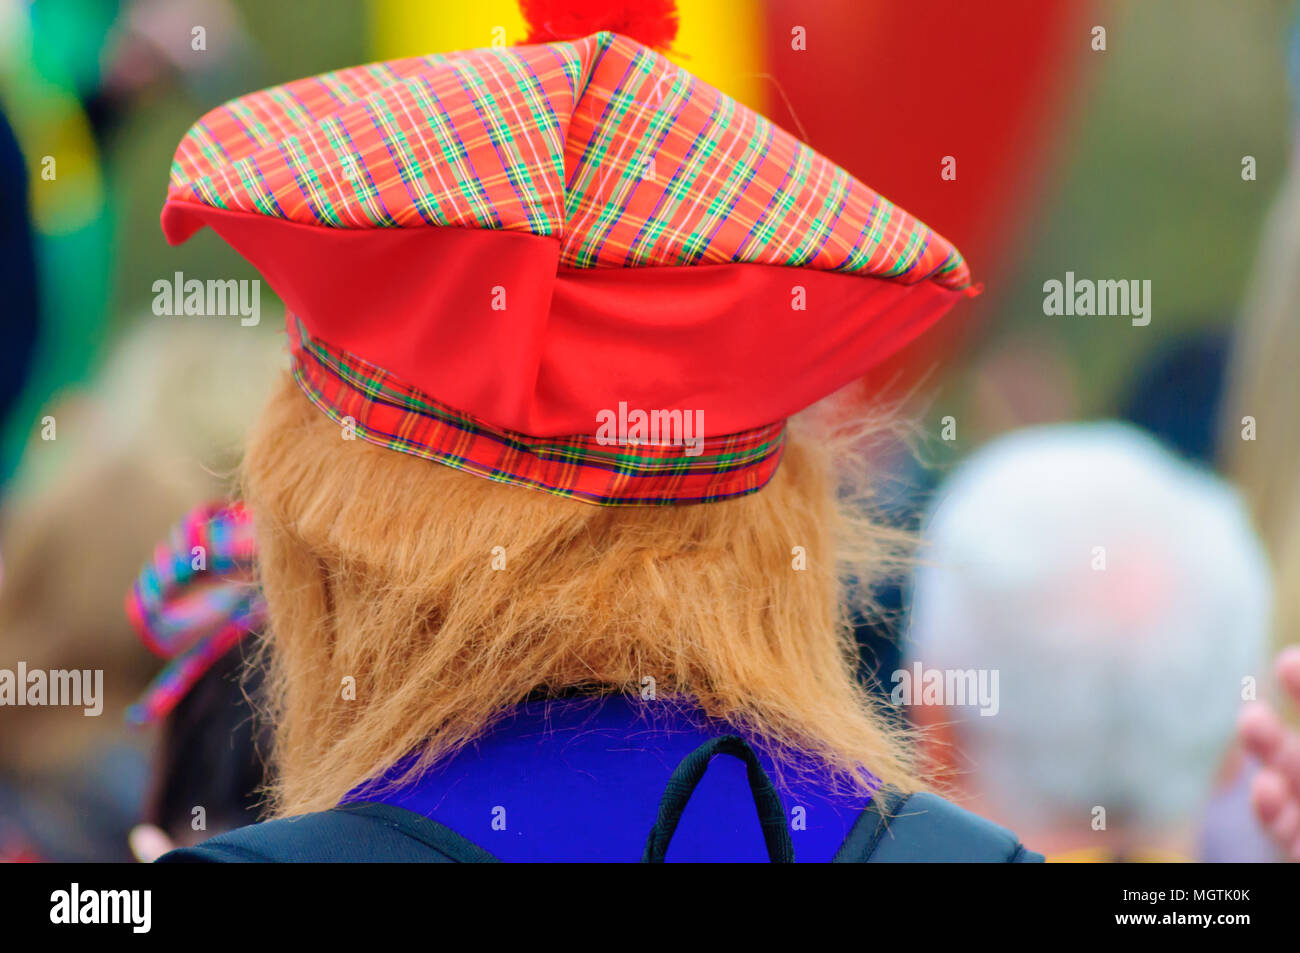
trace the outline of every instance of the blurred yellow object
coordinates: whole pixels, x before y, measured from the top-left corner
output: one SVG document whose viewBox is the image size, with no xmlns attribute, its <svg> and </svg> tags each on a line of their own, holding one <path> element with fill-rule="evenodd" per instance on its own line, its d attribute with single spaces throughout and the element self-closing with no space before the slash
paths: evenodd
<svg viewBox="0 0 1300 953">
<path fill-rule="evenodd" d="M 1139 848 L 1127 854 L 1121 854 L 1108 848 L 1082 848 L 1046 856 L 1046 863 L 1184 863 L 1191 862 L 1190 858 L 1175 851 L 1157 848 Z"/>
<path fill-rule="evenodd" d="M 678 0 L 680 26 L 677 40 L 669 57 L 708 83 L 760 113 L 769 114 L 770 79 L 765 75 L 764 14 L 760 0 Z"/>
<path fill-rule="evenodd" d="M 87 116 L 76 98 L 65 91 L 31 77 L 12 77 L 0 92 L 0 104 L 6 110 L 28 163 L 32 217 L 35 228 L 44 235 L 65 235 L 77 231 L 99 217 L 102 212 L 105 198 L 98 151 Z"/>
<path fill-rule="evenodd" d="M 479 0 L 473 3 L 430 3 L 423 0 L 373 0 L 370 5 L 371 53 L 375 59 L 388 59 L 491 46 L 505 46 L 517 42 L 526 33 L 526 25 L 516 3 L 511 0 Z"/>
<path fill-rule="evenodd" d="M 668 57 L 708 83 L 759 112 L 766 112 L 770 83 L 764 75 L 763 16 L 761 0 L 678 0 L 679 31 Z M 372 0 L 370 6 L 371 56 L 378 60 L 489 46 L 506 46 L 520 43 L 528 30 L 515 0 L 480 0 L 474 3 L 430 3 L 425 0 Z"/>
</svg>

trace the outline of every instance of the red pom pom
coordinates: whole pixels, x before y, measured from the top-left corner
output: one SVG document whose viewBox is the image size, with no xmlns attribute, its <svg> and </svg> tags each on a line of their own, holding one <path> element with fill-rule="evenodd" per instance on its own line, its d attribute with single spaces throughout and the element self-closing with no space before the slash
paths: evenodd
<svg viewBox="0 0 1300 953">
<path fill-rule="evenodd" d="M 520 0 L 520 9 L 530 28 L 526 43 L 546 43 L 579 38 L 601 31 L 610 31 L 627 36 L 650 48 L 662 51 L 667 50 L 677 34 L 678 20 L 675 0 Z"/>
</svg>

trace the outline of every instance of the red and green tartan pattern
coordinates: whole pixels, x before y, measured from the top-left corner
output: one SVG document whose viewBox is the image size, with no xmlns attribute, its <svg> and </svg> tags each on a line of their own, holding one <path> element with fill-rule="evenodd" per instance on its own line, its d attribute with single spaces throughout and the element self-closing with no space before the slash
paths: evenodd
<svg viewBox="0 0 1300 953">
<path fill-rule="evenodd" d="M 561 265 L 579 268 L 748 263 L 807 267 L 914 283 L 929 279 L 956 291 L 971 284 L 967 265 L 949 242 L 780 128 L 647 48 L 621 35 L 601 33 L 573 41 L 416 57 L 340 70 L 246 95 L 208 113 L 188 132 L 175 155 L 168 198 L 326 227 L 350 229 L 441 226 L 514 230 L 558 239 Z"/>
<path fill-rule="evenodd" d="M 370 443 L 434 461 L 497 482 L 526 487 L 593 504 L 613 506 L 706 503 L 757 492 L 773 477 L 784 448 L 786 421 L 726 436 L 704 437 L 699 455 L 687 455 L 680 444 L 603 444 L 590 434 L 558 438 L 538 438 L 499 429 L 438 401 L 373 364 L 310 336 L 300 320 L 291 315 L 293 376 L 308 398 L 335 422 Z"/>
</svg>

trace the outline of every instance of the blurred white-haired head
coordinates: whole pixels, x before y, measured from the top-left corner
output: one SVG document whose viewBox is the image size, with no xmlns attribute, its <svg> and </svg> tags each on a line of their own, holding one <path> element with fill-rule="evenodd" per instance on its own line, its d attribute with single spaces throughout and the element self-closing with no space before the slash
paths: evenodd
<svg viewBox="0 0 1300 953">
<path fill-rule="evenodd" d="M 1020 824 L 1049 825 L 1089 816 L 1095 806 L 1105 807 L 1110 828 L 1135 824 L 1152 831 L 1186 826 L 1204 802 L 1231 735 L 1246 679 L 1259 678 L 1268 630 L 1271 592 L 1267 560 L 1237 493 L 1222 480 L 1174 456 L 1140 430 L 1118 423 L 1044 425 L 999 438 L 960 465 L 940 489 L 929 517 L 923 566 L 916 574 L 909 645 L 910 661 L 926 669 L 997 671 L 998 699 L 994 715 L 960 707 L 946 712 L 981 791 Z"/>
</svg>

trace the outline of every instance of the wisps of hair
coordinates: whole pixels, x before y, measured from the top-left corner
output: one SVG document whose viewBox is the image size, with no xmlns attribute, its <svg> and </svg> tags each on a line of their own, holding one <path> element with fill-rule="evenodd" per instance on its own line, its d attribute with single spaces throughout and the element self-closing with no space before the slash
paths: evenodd
<svg viewBox="0 0 1300 953">
<path fill-rule="evenodd" d="M 826 766 L 839 785 L 860 791 L 877 780 L 908 790 L 918 787 L 899 728 L 856 682 L 857 659 L 839 579 L 852 579 L 859 590 L 893 564 L 906 538 L 869 518 L 861 472 L 838 486 L 829 464 L 838 444 L 861 445 L 861 433 L 811 436 L 793 423 L 783 462 L 772 482 L 758 494 L 703 506 L 602 508 L 496 483 L 357 440 L 349 440 L 285 378 L 252 435 L 243 470 L 244 493 L 257 519 L 262 578 L 272 617 L 266 645 L 268 715 L 274 728 L 272 808 L 281 815 L 331 808 L 345 793 L 418 752 L 408 771 L 424 771 L 484 732 L 498 716 L 534 692 L 593 687 L 639 694 L 650 677 L 659 696 L 692 695 L 710 716 L 726 719 L 774 751 L 802 751 Z"/>
</svg>

